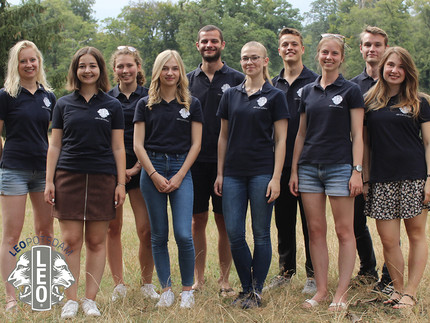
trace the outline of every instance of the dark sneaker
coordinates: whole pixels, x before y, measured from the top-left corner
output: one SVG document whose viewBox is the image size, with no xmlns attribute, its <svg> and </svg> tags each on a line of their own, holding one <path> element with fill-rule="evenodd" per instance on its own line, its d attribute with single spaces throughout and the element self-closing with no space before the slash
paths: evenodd
<svg viewBox="0 0 430 323">
<path fill-rule="evenodd" d="M 287 277 L 282 275 L 278 275 L 274 277 L 273 277 L 269 284 L 263 288 L 263 291 L 267 291 L 268 290 L 277 288 L 290 283 L 291 279 L 291 277 Z"/>
<path fill-rule="evenodd" d="M 359 272 L 357 275 L 353 280 L 353 282 L 357 285 L 372 285 L 378 282 L 379 277 L 376 271 L 372 272 L 365 272 L 367 273 Z"/>
<path fill-rule="evenodd" d="M 245 309 L 250 309 L 258 307 L 261 307 L 261 303 L 262 301 L 261 297 L 258 293 L 254 292 L 250 292 L 248 295 L 248 296 L 242 303 L 242 308 Z"/>
<path fill-rule="evenodd" d="M 236 299 L 235 298 L 231 304 L 232 306 L 241 307 L 244 305 L 242 304 L 247 298 L 249 294 L 250 293 L 240 292 Z"/>
<path fill-rule="evenodd" d="M 377 293 L 381 293 L 387 296 L 389 296 L 394 292 L 394 288 L 392 284 L 392 282 L 389 282 L 381 280 L 382 281 L 377 282 L 374 287 L 372 291 Z"/>
</svg>

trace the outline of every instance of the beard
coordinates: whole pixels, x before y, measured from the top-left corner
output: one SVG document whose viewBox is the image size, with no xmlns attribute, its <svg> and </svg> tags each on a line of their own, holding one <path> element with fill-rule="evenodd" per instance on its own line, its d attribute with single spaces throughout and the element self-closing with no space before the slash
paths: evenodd
<svg viewBox="0 0 430 323">
<path fill-rule="evenodd" d="M 209 62 L 209 63 L 217 61 L 220 57 L 221 56 L 221 52 L 222 51 L 218 50 L 213 55 L 209 56 L 205 56 L 203 51 L 202 56 L 202 57 L 204 61 Z"/>
</svg>

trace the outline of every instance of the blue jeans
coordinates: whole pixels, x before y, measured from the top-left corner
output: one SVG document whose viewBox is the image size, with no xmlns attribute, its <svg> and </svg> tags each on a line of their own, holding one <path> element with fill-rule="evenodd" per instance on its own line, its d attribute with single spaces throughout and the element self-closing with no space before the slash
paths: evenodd
<svg viewBox="0 0 430 323">
<path fill-rule="evenodd" d="M 243 292 L 255 291 L 261 293 L 270 265 L 272 256 L 272 251 L 270 235 L 270 226 L 273 207 L 273 203 L 267 204 L 266 192 L 268 184 L 271 179 L 271 174 L 269 175 L 245 176 L 228 176 L 224 177 L 222 190 L 223 194 L 222 202 L 223 208 L 223 212 L 227 233 L 229 238 L 232 255 L 236 269 L 242 285 Z M 245 239 L 245 226 L 248 201 L 250 202 L 253 235 L 254 239 L 254 254 L 252 255 Z"/>
<path fill-rule="evenodd" d="M 146 172 L 142 170 L 141 174 L 140 187 L 147 206 L 150 222 L 152 251 L 157 274 L 162 288 L 171 287 L 171 282 L 170 263 L 168 249 L 168 236 L 169 232 L 167 208 L 167 198 L 169 198 L 172 214 L 174 234 L 178 249 L 178 254 L 182 283 L 183 286 L 192 286 L 194 277 L 194 269 L 195 255 L 191 227 L 192 223 L 193 201 L 193 185 L 190 171 L 187 173 L 178 189 L 168 194 L 158 192 L 152 181 Z M 177 173 L 183 164 L 187 154 L 168 154 L 152 152 L 148 151 L 148 155 L 153 165 L 159 174 L 169 179 Z"/>
</svg>

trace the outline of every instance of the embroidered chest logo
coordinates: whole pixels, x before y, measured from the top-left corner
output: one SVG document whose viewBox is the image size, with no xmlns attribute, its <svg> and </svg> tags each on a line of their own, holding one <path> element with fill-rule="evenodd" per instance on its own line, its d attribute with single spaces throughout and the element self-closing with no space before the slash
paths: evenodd
<svg viewBox="0 0 430 323">
<path fill-rule="evenodd" d="M 109 111 L 107 109 L 103 108 L 101 109 L 100 109 L 97 111 L 99 115 L 103 118 L 107 118 L 105 117 L 109 116 Z"/>
<path fill-rule="evenodd" d="M 336 96 L 332 98 L 333 103 L 337 105 L 338 105 L 343 101 L 343 97 L 340 95 L 336 95 Z"/>
<path fill-rule="evenodd" d="M 185 108 L 182 108 L 179 112 L 182 118 L 187 119 L 190 114 L 189 110 Z"/>
<path fill-rule="evenodd" d="M 44 97 L 43 101 L 46 107 L 50 107 L 51 105 L 51 101 L 47 98 L 49 97 Z"/>
<path fill-rule="evenodd" d="M 301 98 L 303 89 L 303 88 L 304 87 L 300 88 L 297 92 L 298 97 Z"/>
<path fill-rule="evenodd" d="M 411 111 L 410 107 L 406 106 L 402 107 L 398 109 L 404 114 L 407 114 L 411 112 Z"/>
<path fill-rule="evenodd" d="M 223 93 L 228 89 L 230 88 L 230 85 L 228 84 L 224 84 L 221 88 L 221 89 Z"/>
<path fill-rule="evenodd" d="M 265 105 L 267 102 L 267 98 L 265 97 L 260 97 L 257 101 L 258 106 L 255 106 L 253 107 L 254 109 L 267 110 L 267 106 L 266 108 Z"/>
</svg>

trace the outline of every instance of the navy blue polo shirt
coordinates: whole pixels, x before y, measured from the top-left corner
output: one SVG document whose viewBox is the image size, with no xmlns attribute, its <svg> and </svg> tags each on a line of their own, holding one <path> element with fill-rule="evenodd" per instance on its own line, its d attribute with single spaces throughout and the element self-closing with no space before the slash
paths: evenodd
<svg viewBox="0 0 430 323">
<path fill-rule="evenodd" d="M 291 85 L 283 77 L 284 73 L 284 69 L 281 70 L 280 74 L 272 79 L 273 86 L 280 89 L 285 92 L 287 100 L 288 107 L 290 114 L 290 118 L 288 124 L 288 132 L 286 146 L 286 152 L 284 168 L 291 167 L 292 163 L 292 159 L 295 141 L 298 130 L 300 118 L 300 114 L 298 112 L 301 98 L 302 88 L 306 85 L 314 81 L 319 76 L 304 65 L 303 69 L 299 76 L 295 79 Z"/>
<path fill-rule="evenodd" d="M 340 74 L 334 83 L 330 84 L 324 90 L 320 85 L 320 76 L 312 83 L 306 85 L 303 89 L 299 112 L 306 113 L 307 123 L 306 135 L 303 149 L 299 160 L 299 164 L 352 164 L 352 154 L 350 109 L 360 108 L 364 107 L 363 97 L 357 84 L 347 80 Z"/>
<path fill-rule="evenodd" d="M 361 92 L 363 95 L 372 87 L 376 84 L 377 80 L 375 80 L 370 76 L 367 74 L 366 69 L 366 67 L 363 72 L 355 77 L 351 79 L 351 81 L 359 85 Z"/>
<path fill-rule="evenodd" d="M 33 95 L 26 89 L 21 87 L 17 98 L 12 97 L 3 89 L 0 90 L 0 120 L 4 120 L 4 126 L 6 130 L 6 139 L 3 149 L 0 166 L 5 168 L 27 170 L 33 170 L 44 171 L 46 168 L 46 158 L 48 146 L 48 138 L 47 134 L 49 125 L 52 115 L 52 110 L 55 105 L 56 101 L 55 95 L 51 92 L 46 91 L 41 84 Z"/>
<path fill-rule="evenodd" d="M 373 183 L 380 182 L 388 182 L 406 180 L 426 179 L 427 171 L 425 156 L 425 152 L 421 135 L 421 123 L 430 122 L 430 107 L 428 101 L 422 97 L 420 107 L 420 114 L 416 120 L 410 113 L 408 108 L 392 108 L 398 101 L 398 97 L 396 96 L 390 99 L 388 106 L 377 110 L 367 111 L 366 115 L 367 131 L 368 131 L 371 154 L 370 173 L 370 177 L 369 181 Z"/>
<path fill-rule="evenodd" d="M 116 175 L 116 165 L 112 150 L 112 129 L 124 129 L 124 120 L 120 101 L 101 91 L 94 95 L 88 103 L 80 94 L 76 91 L 59 99 L 54 109 L 53 116 L 52 129 L 63 129 L 62 147 L 57 166 L 57 168 L 80 173 L 97 173 L 112 174 Z"/>
<path fill-rule="evenodd" d="M 224 65 L 220 70 L 216 71 L 211 82 L 202 70 L 200 64 L 198 68 L 187 74 L 189 82 L 189 88 L 192 95 L 198 98 L 201 104 L 205 123 L 202 136 L 202 148 L 196 161 L 217 163 L 217 147 L 220 128 L 220 120 L 216 115 L 221 98 L 224 92 L 229 88 L 239 84 L 245 79 L 243 74 L 229 67 L 223 61 Z"/>
<path fill-rule="evenodd" d="M 285 95 L 282 91 L 272 86 L 270 83 L 266 82 L 260 90 L 248 97 L 243 83 L 226 91 L 221 99 L 217 116 L 228 121 L 228 138 L 224 169 L 224 176 L 250 176 L 268 174 L 272 174 L 274 165 L 274 142 L 273 138 L 274 126 L 274 122 L 283 119 L 288 119 L 290 116 Z"/>
<path fill-rule="evenodd" d="M 142 98 L 148 95 L 148 89 L 139 85 L 137 87 L 135 91 L 130 94 L 129 99 L 121 92 L 118 85 L 117 85 L 107 93 L 110 95 L 118 99 L 121 103 L 124 116 L 124 123 L 125 127 L 124 132 L 124 139 L 125 147 L 127 154 L 134 155 L 133 146 L 133 141 L 134 127 L 133 120 L 136 106 L 138 101 Z"/>
<path fill-rule="evenodd" d="M 168 103 L 164 99 L 158 104 L 153 105 L 151 110 L 147 106 L 149 97 L 145 97 L 138 101 L 133 122 L 145 122 L 145 135 L 144 148 L 147 150 L 171 154 L 179 154 L 188 153 L 191 146 L 191 129 L 193 121 L 203 123 L 202 111 L 200 103 L 198 99 L 193 96 L 189 111 L 175 99 Z"/>
</svg>

